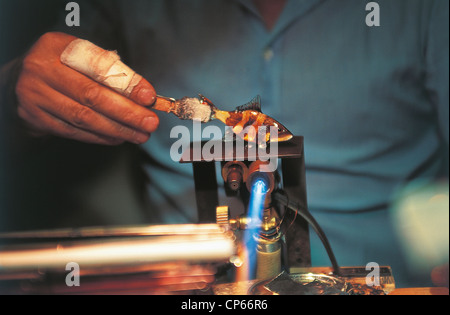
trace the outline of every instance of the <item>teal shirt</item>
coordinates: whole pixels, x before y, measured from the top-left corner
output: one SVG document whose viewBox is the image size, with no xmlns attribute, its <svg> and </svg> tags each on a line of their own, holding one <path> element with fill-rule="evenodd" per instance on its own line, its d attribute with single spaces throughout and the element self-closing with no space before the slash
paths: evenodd
<svg viewBox="0 0 450 315">
<path fill-rule="evenodd" d="M 154 84 L 158 94 L 178 98 L 202 93 L 224 110 L 231 110 L 261 94 L 263 111 L 277 119 L 296 135 L 304 135 L 308 205 L 328 235 L 342 265 L 364 265 L 370 261 L 396 266 L 399 275 L 402 262 L 387 210 L 395 192 L 409 181 L 422 178 L 429 180 L 448 178 L 449 110 L 449 5 L 447 0 L 380 0 L 380 26 L 369 27 L 366 23 L 366 0 L 290 0 L 273 30 L 268 31 L 251 0 L 135 1 L 105 1 L 93 7 L 105 9 L 98 14 L 81 1 L 81 29 L 62 29 L 92 40 L 105 48 L 117 49 L 127 63 Z M 171 129 L 178 124 L 193 126 L 161 112 L 161 126 L 144 148 L 159 162 L 186 175 L 181 176 L 160 168 L 148 167 L 149 175 L 153 180 L 148 191 L 154 207 L 161 210 L 167 222 L 180 222 L 193 218 L 195 205 L 191 167 L 171 160 L 169 152 L 176 139 L 169 138 Z M 318 264 L 329 264 L 319 249 L 312 259 Z M 320 247 L 316 239 L 312 245 Z"/>
</svg>

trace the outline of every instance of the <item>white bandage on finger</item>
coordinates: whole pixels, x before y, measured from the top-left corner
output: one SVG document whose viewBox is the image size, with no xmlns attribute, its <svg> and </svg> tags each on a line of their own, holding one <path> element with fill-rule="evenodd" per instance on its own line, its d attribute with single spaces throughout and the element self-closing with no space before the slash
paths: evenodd
<svg viewBox="0 0 450 315">
<path fill-rule="evenodd" d="M 121 61 L 119 55 L 115 52 L 105 50 L 86 40 L 76 39 L 67 46 L 60 58 L 62 63 L 77 71 L 86 75 L 98 82 L 113 89 L 126 96 L 130 95 L 134 88 L 143 78 L 136 73 Z"/>
</svg>

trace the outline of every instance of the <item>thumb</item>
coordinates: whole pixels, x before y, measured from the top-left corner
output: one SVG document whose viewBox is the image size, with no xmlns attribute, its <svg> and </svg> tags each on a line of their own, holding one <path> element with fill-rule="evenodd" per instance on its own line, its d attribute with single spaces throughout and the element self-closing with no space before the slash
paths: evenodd
<svg viewBox="0 0 450 315">
<path fill-rule="evenodd" d="M 139 104 L 145 106 L 150 106 L 154 104 L 156 100 L 156 93 L 154 88 L 146 79 L 142 78 L 141 78 L 140 82 L 134 87 L 129 96 L 130 99 Z"/>
</svg>

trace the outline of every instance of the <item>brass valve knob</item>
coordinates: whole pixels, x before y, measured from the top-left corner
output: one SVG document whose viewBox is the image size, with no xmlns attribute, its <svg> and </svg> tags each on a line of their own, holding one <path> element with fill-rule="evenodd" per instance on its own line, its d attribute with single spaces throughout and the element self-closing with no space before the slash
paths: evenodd
<svg viewBox="0 0 450 315">
<path fill-rule="evenodd" d="M 231 191 L 238 191 L 241 187 L 242 183 L 246 181 L 248 174 L 248 169 L 246 165 L 242 162 L 238 161 L 232 161 L 225 164 L 222 169 L 222 176 L 225 182 Z"/>
<path fill-rule="evenodd" d="M 227 206 L 220 206 L 216 207 L 216 223 L 220 226 L 224 227 L 228 227 L 229 223 L 230 216 L 229 207 Z"/>
</svg>

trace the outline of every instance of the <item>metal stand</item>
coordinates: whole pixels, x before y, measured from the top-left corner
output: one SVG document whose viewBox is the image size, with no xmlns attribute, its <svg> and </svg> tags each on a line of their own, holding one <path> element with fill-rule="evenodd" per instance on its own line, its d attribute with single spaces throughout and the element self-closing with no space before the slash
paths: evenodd
<svg viewBox="0 0 450 315">
<path fill-rule="evenodd" d="M 218 187 L 215 162 L 236 161 L 254 161 L 258 160 L 258 155 L 251 152 L 245 147 L 243 153 L 233 149 L 231 154 L 229 148 L 230 143 L 219 141 L 216 146 L 222 148 L 221 153 L 216 155 L 212 152 L 215 158 L 212 162 L 205 161 L 202 156 L 198 156 L 194 155 L 194 148 L 202 150 L 206 142 L 199 144 L 192 143 L 189 149 L 184 152 L 180 163 L 192 163 L 193 167 L 199 223 L 210 223 L 215 222 L 215 208 L 219 206 Z M 307 200 L 304 155 L 303 137 L 298 136 L 287 142 L 282 142 L 278 143 L 277 155 L 271 156 L 269 152 L 265 157 L 281 159 L 282 183 L 283 188 L 291 199 L 295 200 L 303 207 L 307 210 Z M 311 266 L 311 255 L 308 223 L 302 218 L 288 211 L 285 219 L 290 222 L 295 220 L 285 235 L 286 244 L 285 265 L 286 268 L 302 267 L 307 267 Z M 209 140 L 209 148 L 216 148 Z"/>
</svg>

